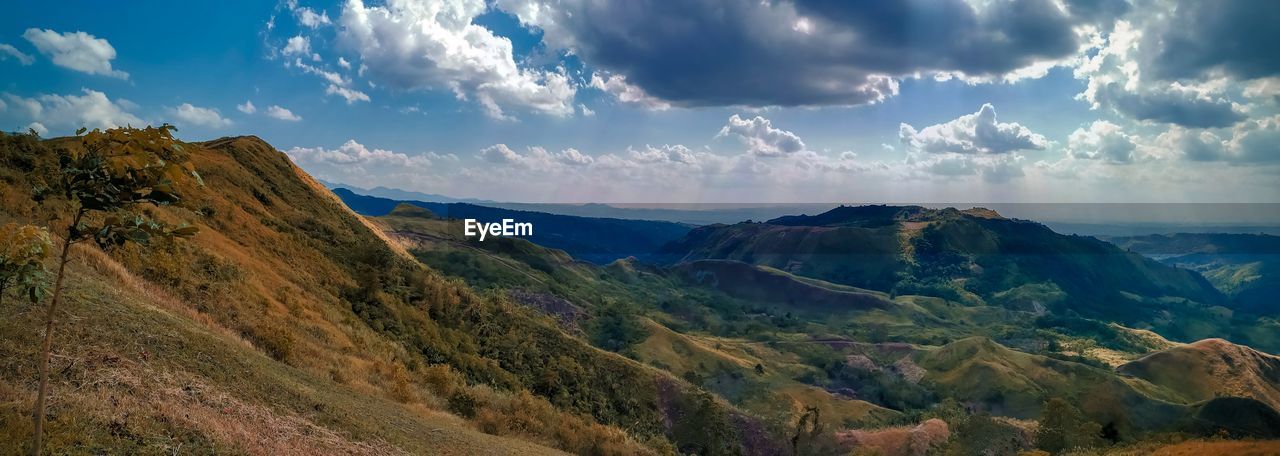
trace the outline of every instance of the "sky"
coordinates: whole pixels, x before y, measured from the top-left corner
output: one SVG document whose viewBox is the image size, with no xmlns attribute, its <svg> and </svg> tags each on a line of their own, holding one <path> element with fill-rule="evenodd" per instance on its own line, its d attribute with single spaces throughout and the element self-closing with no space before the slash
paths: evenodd
<svg viewBox="0 0 1280 456">
<path fill-rule="evenodd" d="M 1245 0 L 913 0 L 862 2 L 831 0 L 631 0 L 408 0 L 324 2 L 300 0 L 200 2 L 15 2 L 0 19 L 0 131 L 36 131 L 46 137 L 69 135 L 78 128 L 172 123 L 186 141 L 256 134 L 322 180 L 367 188 L 379 186 L 466 198 L 522 202 L 683 203 L 915 202 L 920 203 L 1167 202 L 1280 202 L 1280 32 L 1280 2 Z"/>
</svg>

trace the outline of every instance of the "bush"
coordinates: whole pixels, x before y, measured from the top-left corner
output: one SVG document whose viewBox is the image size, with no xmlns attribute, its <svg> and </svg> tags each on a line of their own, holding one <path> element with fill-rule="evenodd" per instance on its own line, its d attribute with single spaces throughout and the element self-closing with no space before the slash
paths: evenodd
<svg viewBox="0 0 1280 456">
<path fill-rule="evenodd" d="M 467 418 L 473 418 L 476 416 L 477 402 L 476 398 L 467 391 L 457 391 L 449 397 L 448 402 L 449 410 L 455 414 Z"/>
<path fill-rule="evenodd" d="M 1101 426 L 1096 423 L 1087 420 L 1080 411 L 1061 398 L 1054 398 L 1046 402 L 1039 427 L 1036 433 L 1036 447 L 1052 454 L 1058 454 L 1071 450 L 1095 448 L 1103 445 L 1101 434 Z"/>
</svg>

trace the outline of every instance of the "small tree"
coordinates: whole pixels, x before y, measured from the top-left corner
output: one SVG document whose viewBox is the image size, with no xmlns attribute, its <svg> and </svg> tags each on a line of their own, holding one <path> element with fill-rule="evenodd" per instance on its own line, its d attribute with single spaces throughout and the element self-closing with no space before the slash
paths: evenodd
<svg viewBox="0 0 1280 456">
<path fill-rule="evenodd" d="M 1053 398 L 1046 402 L 1036 434 L 1036 447 L 1055 455 L 1072 449 L 1084 449 L 1097 447 L 1102 444 L 1101 435 L 1101 427 L 1096 423 L 1087 420 L 1077 409 L 1061 398 Z"/>
<path fill-rule="evenodd" d="M 32 303 L 40 302 L 46 290 L 46 274 L 44 263 L 52 249 L 52 244 L 47 230 L 36 226 L 7 223 L 0 230 L 0 304 L 2 304 L 5 292 L 11 289 L 16 290 L 18 295 L 27 297 Z"/>
<path fill-rule="evenodd" d="M 142 205 L 162 206 L 178 203 L 181 199 L 174 186 L 176 182 L 191 179 L 198 185 L 203 185 L 182 144 L 172 137 L 173 127 L 166 124 L 159 127 L 110 129 L 103 131 L 96 129 L 86 134 L 83 128 L 76 132 L 80 140 L 78 146 L 61 156 L 58 177 L 51 187 L 35 193 L 37 202 L 52 197 L 65 199 L 71 206 L 71 219 L 62 234 L 63 240 L 51 299 L 47 308 L 46 325 L 39 365 L 38 395 L 33 417 L 35 431 L 32 453 L 38 455 L 41 451 L 52 337 L 57 307 L 60 302 L 69 252 L 74 244 L 90 239 L 103 248 L 130 243 L 148 244 L 153 238 L 187 237 L 195 234 L 197 228 L 189 226 L 173 228 L 135 210 Z"/>
</svg>

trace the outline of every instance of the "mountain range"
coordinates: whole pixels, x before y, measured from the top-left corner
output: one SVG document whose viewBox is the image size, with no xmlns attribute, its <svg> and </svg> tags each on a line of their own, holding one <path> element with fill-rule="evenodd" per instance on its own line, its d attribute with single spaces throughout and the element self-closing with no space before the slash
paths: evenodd
<svg viewBox="0 0 1280 456">
<path fill-rule="evenodd" d="M 1040 423 L 1070 422 L 1099 453 L 1195 443 L 1207 454 L 1228 454 L 1241 443 L 1275 451 L 1278 400 L 1277 325 L 1274 315 L 1239 298 L 1242 290 L 1171 261 L 1093 238 L 1059 234 L 1037 222 L 1005 218 L 992 210 L 888 206 L 845 206 L 815 215 L 695 227 L 679 223 L 569 216 L 458 203 L 408 202 L 328 189 L 256 136 L 182 144 L 204 183 L 177 185 L 183 203 L 148 210 L 154 218 L 199 228 L 192 238 L 108 248 L 85 244 L 72 248 L 66 296 L 54 342 L 47 440 L 54 453 L 422 454 L 849 454 L 966 454 L 968 448 L 1034 449 Z M 57 199 L 36 200 L 37 188 L 59 177 L 63 156 L 80 146 L 77 138 L 0 135 L 0 221 L 60 228 L 71 208 Z M 5 298 L 0 322 L 0 453 L 19 453 L 30 432 L 41 306 Z M 460 218 L 513 218 L 535 223 L 535 236 L 480 240 L 463 235 Z"/>
</svg>

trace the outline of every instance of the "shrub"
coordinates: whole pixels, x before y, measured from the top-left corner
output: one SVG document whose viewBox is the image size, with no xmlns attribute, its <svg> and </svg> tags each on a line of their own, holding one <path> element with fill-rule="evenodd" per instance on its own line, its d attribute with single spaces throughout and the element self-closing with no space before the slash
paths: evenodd
<svg viewBox="0 0 1280 456">
<path fill-rule="evenodd" d="M 448 402 L 449 410 L 453 413 L 466 418 L 472 418 L 476 417 L 477 400 L 469 391 L 457 391 L 449 397 Z"/>
</svg>

